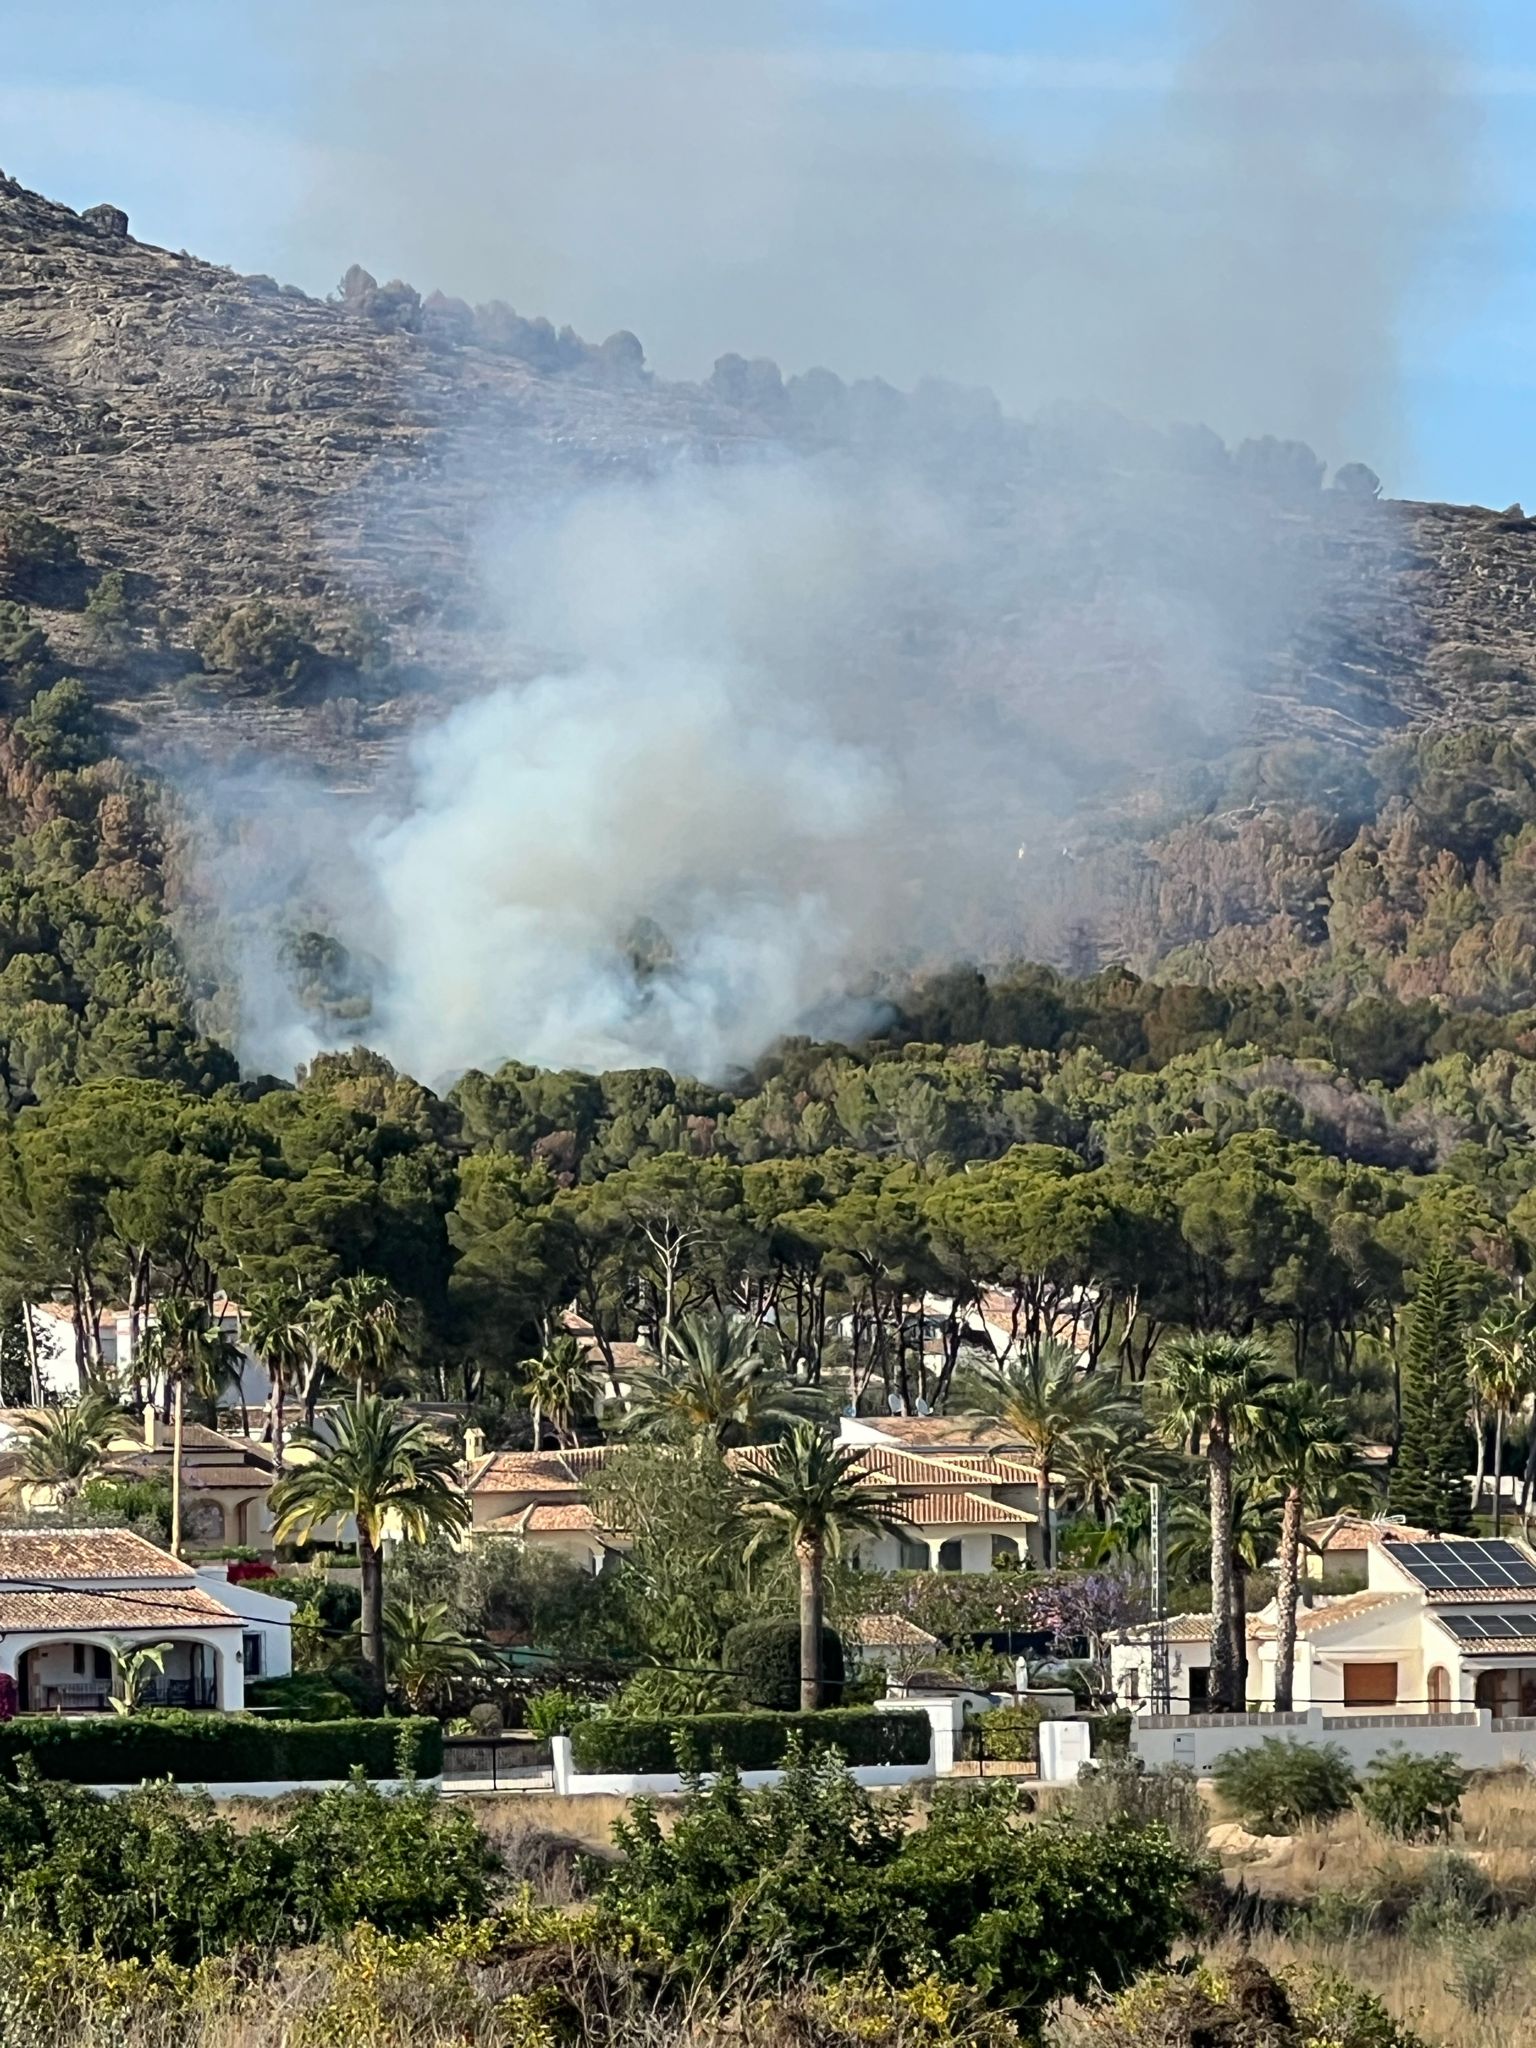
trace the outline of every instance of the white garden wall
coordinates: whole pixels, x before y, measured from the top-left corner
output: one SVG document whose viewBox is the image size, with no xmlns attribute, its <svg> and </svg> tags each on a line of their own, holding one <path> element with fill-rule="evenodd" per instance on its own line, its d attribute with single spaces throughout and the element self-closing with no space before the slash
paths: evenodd
<svg viewBox="0 0 1536 2048">
<path fill-rule="evenodd" d="M 1486 1709 L 1450 1714 L 1331 1714 L 1317 1707 L 1301 1713 L 1185 1716 L 1142 1715 L 1131 1723 L 1132 1752 L 1150 1768 L 1173 1763 L 1186 1764 L 1205 1777 L 1228 1750 L 1251 1747 L 1269 1738 L 1338 1746 L 1358 1771 L 1384 1752 L 1398 1747 L 1419 1755 L 1452 1754 L 1466 1769 L 1487 1770 L 1522 1764 L 1536 1765 L 1536 1719 L 1506 1719 L 1496 1724 Z"/>
</svg>

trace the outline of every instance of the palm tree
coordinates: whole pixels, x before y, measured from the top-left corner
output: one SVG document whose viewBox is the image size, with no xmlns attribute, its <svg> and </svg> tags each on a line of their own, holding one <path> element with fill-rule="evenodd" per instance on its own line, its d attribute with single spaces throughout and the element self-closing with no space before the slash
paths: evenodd
<svg viewBox="0 0 1536 2048">
<path fill-rule="evenodd" d="M 1492 1411 L 1494 1422 L 1494 1534 L 1500 1533 L 1502 1518 L 1502 1465 L 1505 1422 L 1536 1385 L 1536 1325 L 1529 1305 L 1508 1299 L 1487 1309 L 1472 1330 L 1468 1344 L 1469 1376 L 1478 1405 Z M 1477 1506 L 1480 1510 L 1485 1433 L 1480 1416 L 1478 1420 L 1478 1469 Z"/>
<path fill-rule="evenodd" d="M 413 1713 L 442 1705 L 455 1680 L 481 1677 L 493 1664 L 487 1650 L 460 1630 L 446 1602 L 417 1602 L 409 1599 L 385 1601 L 383 1625 L 390 1679 Z"/>
<path fill-rule="evenodd" d="M 332 1368 L 354 1382 L 359 1395 L 366 1389 L 377 1391 L 406 1351 L 400 1296 L 377 1275 L 365 1273 L 338 1280 L 330 1294 L 312 1305 L 309 1318 L 314 1346 Z"/>
<path fill-rule="evenodd" d="M 543 1421 L 547 1417 L 554 1427 L 557 1443 L 574 1442 L 574 1418 L 578 1412 L 593 1406 L 601 1386 L 590 1355 L 579 1338 L 566 1330 L 549 1337 L 539 1355 L 523 1360 L 517 1369 L 520 1388 L 531 1409 L 533 1449 L 541 1448 Z"/>
<path fill-rule="evenodd" d="M 1275 1553 L 1281 1534 L 1284 1501 L 1282 1492 L 1256 1475 L 1250 1480 L 1235 1478 L 1232 1491 L 1232 1535 L 1230 1551 L 1232 1578 L 1232 1633 L 1236 1648 L 1234 1698 L 1247 1703 L 1248 1576 L 1262 1568 Z M 1208 1511 L 1192 1500 L 1176 1502 L 1169 1520 L 1168 1563 L 1175 1574 L 1193 1576 L 1209 1570 L 1210 1530 Z"/>
<path fill-rule="evenodd" d="M 1209 1477 L 1210 1563 L 1212 1598 L 1211 1703 L 1214 1711 L 1233 1711 L 1234 1692 L 1246 1648 L 1236 1638 L 1232 1545 L 1234 1449 L 1249 1438 L 1262 1419 L 1280 1378 L 1268 1346 L 1258 1338 L 1207 1334 L 1181 1337 L 1164 1348 L 1160 1386 L 1164 1429 L 1174 1441 L 1197 1447 L 1203 1438 Z"/>
<path fill-rule="evenodd" d="M 471 1509 L 456 1485 L 453 1455 L 395 1403 L 360 1388 L 355 1397 L 331 1410 L 329 1435 L 308 1428 L 298 1433 L 293 1447 L 302 1456 L 272 1488 L 270 1500 L 276 1541 L 307 1541 L 323 1522 L 350 1517 L 355 1522 L 362 1587 L 363 1658 L 381 1692 L 386 1679 L 381 1544 L 388 1525 L 410 1540 L 421 1541 L 438 1532 L 457 1533 L 468 1527 Z"/>
<path fill-rule="evenodd" d="M 276 1280 L 243 1289 L 244 1339 L 268 1372 L 269 1392 L 267 1426 L 273 1448 L 274 1472 L 280 1477 L 284 1464 L 285 1403 L 288 1387 L 296 1383 L 313 1361 L 313 1335 L 304 1294 L 295 1282 Z"/>
<path fill-rule="evenodd" d="M 1122 1396 L 1108 1375 L 1084 1372 L 1071 1346 L 1050 1339 L 1018 1356 L 987 1366 L 968 1381 L 964 1397 L 1028 1446 L 1038 1467 L 1042 1564 L 1052 1564 L 1051 1488 L 1055 1469 L 1064 1460 L 1083 1457 L 1091 1446 L 1112 1446 L 1135 1427 L 1140 1412 Z"/>
<path fill-rule="evenodd" d="M 820 1397 L 778 1372 L 765 1353 L 761 1328 L 735 1318 L 701 1315 L 687 1316 L 668 1330 L 663 1361 L 658 1368 L 629 1374 L 629 1406 L 620 1426 L 641 1434 L 690 1438 L 700 1444 L 712 1436 L 717 1447 L 761 1440 L 780 1427 L 811 1421 L 821 1410 Z"/>
<path fill-rule="evenodd" d="M 241 1371 L 241 1353 L 202 1300 L 173 1294 L 157 1304 L 154 1322 L 141 1340 L 141 1358 L 151 1381 L 160 1377 L 173 1403 L 171 1554 L 180 1556 L 182 1529 L 181 1504 L 186 1385 L 216 1400 L 219 1390 Z"/>
<path fill-rule="evenodd" d="M 742 1473 L 743 1514 L 761 1525 L 748 1544 L 748 1556 L 772 1536 L 788 1542 L 799 1570 L 800 1668 L 800 1710 L 815 1711 L 821 1698 L 825 1567 L 828 1556 L 839 1556 L 844 1537 L 857 1533 L 880 1534 L 895 1525 L 892 1498 L 859 1470 L 860 1448 L 839 1444 L 825 1430 L 799 1423 L 768 1451 L 763 1463 Z"/>
<path fill-rule="evenodd" d="M 1337 1398 L 1309 1381 L 1293 1380 L 1274 1388 L 1252 1433 L 1249 1454 L 1255 1471 L 1284 1491 L 1276 1586 L 1276 1646 L 1274 1711 L 1289 1713 L 1292 1705 L 1304 1514 L 1318 1503 L 1323 1486 L 1360 1469 L 1353 1453 L 1347 1409 Z"/>
<path fill-rule="evenodd" d="M 67 1501 L 77 1494 L 83 1481 L 104 1467 L 108 1449 L 123 1427 L 123 1413 L 114 1399 L 101 1390 L 88 1390 L 76 1401 L 64 1406 L 26 1411 L 16 1418 L 16 1426 L 25 1440 L 21 1467 L 27 1479 L 52 1487 L 58 1500 Z"/>
</svg>

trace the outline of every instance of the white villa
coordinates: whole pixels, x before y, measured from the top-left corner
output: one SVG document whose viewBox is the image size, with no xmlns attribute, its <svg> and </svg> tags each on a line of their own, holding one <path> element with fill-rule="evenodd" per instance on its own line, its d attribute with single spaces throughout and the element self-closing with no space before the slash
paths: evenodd
<svg viewBox="0 0 1536 2048">
<path fill-rule="evenodd" d="M 75 1400 L 92 1383 L 91 1361 L 82 1355 L 83 1347 L 67 1303 L 34 1301 L 29 1307 L 34 1335 L 38 1398 L 45 1400 Z M 239 1385 L 232 1382 L 220 1391 L 219 1406 L 234 1412 L 259 1412 L 268 1394 L 268 1377 L 259 1360 L 240 1341 L 242 1313 L 237 1303 L 220 1294 L 213 1301 L 214 1320 L 240 1350 L 242 1363 Z M 108 1307 L 99 1314 L 98 1334 L 103 1364 L 125 1384 L 134 1379 L 133 1320 L 125 1308 Z M 156 1402 L 163 1401 L 164 1388 L 156 1381 L 143 1390 Z M 153 1306 L 143 1318 L 146 1327 L 154 1324 Z"/>
<path fill-rule="evenodd" d="M 1441 1715 L 1487 1711 L 1495 1728 L 1504 1721 L 1536 1715 L 1536 1553 L 1518 1541 L 1453 1538 L 1406 1541 L 1384 1527 L 1365 1547 L 1366 1585 L 1361 1591 L 1315 1600 L 1299 1614 L 1293 1692 L 1296 1713 L 1319 1708 L 1330 1716 Z M 1211 1626 L 1208 1615 L 1183 1615 L 1167 1622 L 1172 1715 L 1202 1715 L 1208 1698 Z M 1143 1624 L 1111 1639 L 1111 1678 L 1119 1703 L 1140 1715 L 1151 1710 L 1152 1628 Z M 1273 1606 L 1249 1618 L 1248 1644 L 1249 1706 L 1268 1710 L 1274 1702 L 1275 1628 Z"/>
<path fill-rule="evenodd" d="M 225 1711 L 242 1709 L 246 1677 L 283 1675 L 291 1669 L 291 1605 L 251 1588 L 227 1583 L 222 1567 L 199 1573 L 130 1532 L 112 1529 L 0 1530 L 0 1675 L 12 1680 L 19 1712 L 103 1712 L 118 1685 L 118 1657 L 144 1645 L 166 1645 L 163 1670 L 150 1678 L 143 1695 L 147 1703 Z"/>
</svg>

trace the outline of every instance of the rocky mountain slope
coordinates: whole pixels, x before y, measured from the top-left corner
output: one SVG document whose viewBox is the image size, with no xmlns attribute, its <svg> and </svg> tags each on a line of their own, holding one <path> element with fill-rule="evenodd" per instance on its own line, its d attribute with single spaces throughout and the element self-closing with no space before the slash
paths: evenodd
<svg viewBox="0 0 1536 2048">
<path fill-rule="evenodd" d="M 1536 520 L 1474 508 L 1381 502 L 1256 443 L 1229 456 L 1210 435 L 1146 436 L 1117 421 L 1007 422 L 984 397 L 933 386 L 905 399 L 878 383 L 845 387 L 822 371 L 785 385 L 772 366 L 726 362 L 706 386 L 667 384 L 647 375 L 632 336 L 594 348 L 527 323 L 355 279 L 339 304 L 137 242 L 110 207 L 78 215 L 0 178 L 0 509 L 26 507 L 69 525 L 94 569 L 123 569 L 137 601 L 133 659 L 103 672 L 69 607 L 45 618 L 53 646 L 145 741 L 227 753 L 247 742 L 309 749 L 341 776 L 378 771 L 425 700 L 505 675 L 518 658 L 488 625 L 476 579 L 477 540 L 490 513 L 551 503 L 602 478 L 788 448 L 914 476 L 965 503 L 978 558 L 962 604 L 915 597 L 911 616 L 871 622 L 866 659 L 904 664 L 918 690 L 937 680 L 995 704 L 1002 730 L 1037 735 L 1042 705 L 1058 707 L 1049 742 L 1071 751 L 1111 690 L 1135 692 L 1144 665 L 1187 661 L 1185 645 L 1147 623 L 1192 608 L 1216 619 L 1212 660 L 1231 669 L 1245 692 L 1236 732 L 1363 744 L 1406 722 L 1536 714 Z M 266 693 L 202 688 L 191 642 L 210 611 L 252 593 L 302 607 L 321 638 L 360 605 L 383 620 L 391 655 L 379 674 Z"/>
</svg>

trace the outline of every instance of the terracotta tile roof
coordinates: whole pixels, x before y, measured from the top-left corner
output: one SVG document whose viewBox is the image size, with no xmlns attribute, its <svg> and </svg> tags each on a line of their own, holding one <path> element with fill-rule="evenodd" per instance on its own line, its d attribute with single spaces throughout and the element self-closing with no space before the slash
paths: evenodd
<svg viewBox="0 0 1536 2048">
<path fill-rule="evenodd" d="M 1033 1469 L 984 1451 L 967 1454 L 959 1450 L 943 1453 L 912 1452 L 908 1449 L 873 1445 L 860 1448 L 859 1466 L 866 1471 L 895 1485 L 930 1491 L 950 1486 L 974 1488 L 979 1482 L 1023 1486 L 1034 1484 L 1037 1476 Z"/>
<path fill-rule="evenodd" d="M 490 1530 L 517 1535 L 582 1531 L 595 1532 L 598 1526 L 592 1509 L 584 1502 L 533 1503 L 495 1518 L 484 1526 Z"/>
<path fill-rule="evenodd" d="M 938 1639 L 903 1617 L 885 1614 L 859 1616 L 852 1624 L 843 1625 L 842 1634 L 850 1635 L 864 1647 L 907 1647 L 928 1650 L 942 1647 Z"/>
<path fill-rule="evenodd" d="M 1026 1510 L 978 1494 L 956 1490 L 924 1493 L 901 1492 L 891 1505 L 895 1518 L 908 1527 L 949 1526 L 961 1527 L 1033 1524 L 1037 1518 Z"/>
<path fill-rule="evenodd" d="M 114 1529 L 0 1530 L 0 1584 L 19 1581 L 134 1580 L 190 1578 L 189 1567 L 130 1531 Z"/>
<path fill-rule="evenodd" d="M 1371 1544 L 1398 1541 L 1418 1542 L 1430 1540 L 1427 1532 L 1402 1522 L 1370 1519 L 1347 1513 L 1312 1521 L 1306 1525 L 1306 1533 L 1310 1541 L 1325 1551 L 1347 1551 L 1366 1550 Z"/>
<path fill-rule="evenodd" d="M 579 1490 L 588 1475 L 600 1469 L 612 1454 L 612 1446 L 600 1445 L 561 1451 L 497 1451 L 487 1454 L 468 1473 L 465 1484 L 468 1492 L 564 1493 Z"/>
<path fill-rule="evenodd" d="M 1170 1643 L 1188 1643 L 1209 1642 L 1211 1635 L 1211 1616 L 1205 1613 L 1187 1613 L 1170 1617 L 1166 1623 L 1167 1637 Z M 1112 1632 L 1109 1640 L 1143 1644 L 1151 1639 L 1153 1624 L 1143 1623 Z"/>
<path fill-rule="evenodd" d="M 1383 1605 L 1410 1600 L 1410 1594 L 1376 1590 L 1360 1592 L 1298 1610 L 1297 1634 L 1311 1634 Z"/>
<path fill-rule="evenodd" d="M 98 1591 L 54 1592 L 17 1592 L 0 1589 L 0 1632 L 83 1630 L 112 1633 L 126 1629 L 177 1629 L 243 1626 L 242 1618 L 196 1587 L 168 1587 L 162 1592 L 127 1592 L 120 1596 Z"/>
</svg>

